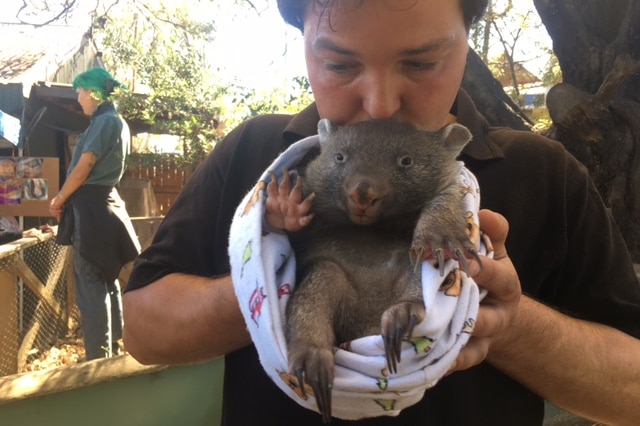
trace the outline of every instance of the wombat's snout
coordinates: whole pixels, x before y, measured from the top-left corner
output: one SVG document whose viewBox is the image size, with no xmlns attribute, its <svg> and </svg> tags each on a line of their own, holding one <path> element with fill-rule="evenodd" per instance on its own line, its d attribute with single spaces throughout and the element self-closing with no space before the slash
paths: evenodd
<svg viewBox="0 0 640 426">
<path fill-rule="evenodd" d="M 388 194 L 383 185 L 375 180 L 361 178 L 352 181 L 350 185 L 348 185 L 346 189 L 348 208 L 351 220 L 355 223 L 364 225 L 374 223 L 383 215 L 384 201 Z"/>
<path fill-rule="evenodd" d="M 379 197 L 376 191 L 369 182 L 365 181 L 359 181 L 353 191 L 351 191 L 349 198 L 354 202 L 357 208 L 364 210 L 373 205 L 378 201 Z"/>
</svg>

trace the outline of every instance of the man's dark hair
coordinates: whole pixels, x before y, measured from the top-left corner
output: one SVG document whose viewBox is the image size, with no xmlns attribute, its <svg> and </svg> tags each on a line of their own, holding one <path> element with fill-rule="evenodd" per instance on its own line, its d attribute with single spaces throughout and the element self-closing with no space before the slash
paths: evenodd
<svg viewBox="0 0 640 426">
<path fill-rule="evenodd" d="M 304 27 L 304 19 L 307 8 L 314 3 L 321 9 L 327 10 L 332 8 L 335 3 L 340 0 L 277 0 L 278 7 L 281 15 L 287 23 L 297 28 L 302 32 Z M 465 26 L 468 29 L 482 17 L 486 10 L 488 4 L 488 0 L 459 0 L 463 15 Z"/>
</svg>

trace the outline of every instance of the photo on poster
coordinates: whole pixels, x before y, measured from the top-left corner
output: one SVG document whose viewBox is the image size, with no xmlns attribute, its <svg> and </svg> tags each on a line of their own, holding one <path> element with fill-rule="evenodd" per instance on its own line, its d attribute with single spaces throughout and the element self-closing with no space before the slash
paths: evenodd
<svg viewBox="0 0 640 426">
<path fill-rule="evenodd" d="M 14 158 L 6 157 L 0 157 L 0 178 L 4 178 L 4 179 L 16 177 L 16 161 Z"/>
<path fill-rule="evenodd" d="M 17 205 L 21 204 L 22 196 L 22 183 L 18 180 L 13 178 L 9 178 L 0 182 L 0 205 Z"/>
<path fill-rule="evenodd" d="M 23 158 L 18 158 L 17 162 L 16 171 L 16 176 L 19 178 L 29 179 L 34 178 L 43 178 L 43 166 L 44 160 L 43 158 L 29 157 L 25 157 Z"/>
<path fill-rule="evenodd" d="M 45 217 L 50 216 L 49 208 L 50 197 L 58 192 L 59 186 L 59 178 L 60 170 L 58 157 L 38 157 L 0 156 L 0 217 L 9 216 L 38 217 Z"/>
<path fill-rule="evenodd" d="M 48 200 L 48 184 L 46 179 L 38 178 L 24 180 L 23 198 L 27 200 Z"/>
</svg>

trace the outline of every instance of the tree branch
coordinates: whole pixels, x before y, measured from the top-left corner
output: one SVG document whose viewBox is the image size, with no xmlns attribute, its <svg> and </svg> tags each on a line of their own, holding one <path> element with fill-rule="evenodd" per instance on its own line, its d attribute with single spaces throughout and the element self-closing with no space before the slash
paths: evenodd
<svg viewBox="0 0 640 426">
<path fill-rule="evenodd" d="M 596 98 L 604 105 L 608 105 L 620 87 L 628 78 L 637 73 L 640 72 L 640 62 L 635 62 L 629 55 L 623 54 L 616 57 L 612 69 L 606 77 L 596 94 Z"/>
<path fill-rule="evenodd" d="M 63 9 L 56 15 L 50 19 L 44 22 L 39 23 L 35 23 L 24 21 L 20 16 L 21 12 L 29 7 L 29 5 L 26 0 L 23 0 L 22 6 L 19 9 L 16 14 L 16 18 L 21 24 L 30 25 L 36 28 L 42 27 L 48 25 L 61 19 L 67 16 L 76 5 L 77 0 L 69 0 L 65 1 Z"/>
</svg>

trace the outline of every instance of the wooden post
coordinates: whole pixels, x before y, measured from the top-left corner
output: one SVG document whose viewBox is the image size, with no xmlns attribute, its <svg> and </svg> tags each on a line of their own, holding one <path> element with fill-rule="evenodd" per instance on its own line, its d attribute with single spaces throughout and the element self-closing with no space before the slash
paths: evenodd
<svg viewBox="0 0 640 426">
<path fill-rule="evenodd" d="M 7 253 L 0 256 L 1 263 L 0 270 L 0 376 L 10 375 L 18 372 L 17 359 L 18 345 L 18 326 L 17 322 L 18 304 L 16 261 L 18 251 L 11 252 Z"/>
</svg>

